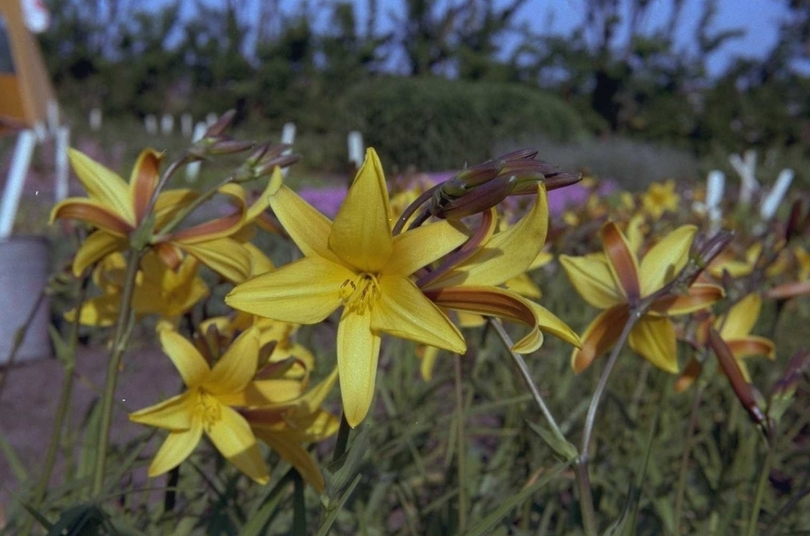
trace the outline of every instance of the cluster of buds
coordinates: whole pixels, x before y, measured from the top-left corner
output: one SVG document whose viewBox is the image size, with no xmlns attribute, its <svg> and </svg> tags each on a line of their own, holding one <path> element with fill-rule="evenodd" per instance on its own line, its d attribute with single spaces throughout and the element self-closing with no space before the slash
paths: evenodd
<svg viewBox="0 0 810 536">
<path fill-rule="evenodd" d="M 299 155 L 291 153 L 292 146 L 288 144 L 280 144 L 272 145 L 268 143 L 263 143 L 237 168 L 233 176 L 235 182 L 245 182 L 265 176 L 270 175 L 276 167 L 285 168 L 294 164 L 300 159 Z"/>
<path fill-rule="evenodd" d="M 557 167 L 547 162 L 534 159 L 537 154 L 537 150 L 521 149 L 462 170 L 449 180 L 440 185 L 433 193 L 429 210 L 433 216 L 444 219 L 456 219 L 482 212 L 496 205 L 509 196 L 535 194 L 537 183 L 543 182 L 548 192 L 577 182 L 581 179 L 581 173 L 562 171 Z"/>
<path fill-rule="evenodd" d="M 187 153 L 191 161 L 204 160 L 211 156 L 231 154 L 242 152 L 250 149 L 256 146 L 256 141 L 241 140 L 237 140 L 226 134 L 226 132 L 231 126 L 236 114 L 236 110 L 229 110 L 207 129 L 202 138 L 197 141 L 188 149 Z"/>
</svg>

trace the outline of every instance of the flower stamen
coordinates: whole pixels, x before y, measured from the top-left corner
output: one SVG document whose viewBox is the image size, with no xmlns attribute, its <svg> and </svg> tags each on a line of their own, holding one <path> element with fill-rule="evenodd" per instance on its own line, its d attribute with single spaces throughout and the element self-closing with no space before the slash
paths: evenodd
<svg viewBox="0 0 810 536">
<path fill-rule="evenodd" d="M 362 314 L 368 312 L 381 293 L 377 276 L 370 273 L 360 273 L 354 280 L 348 279 L 344 281 L 340 288 L 340 297 L 343 304 L 348 311 L 355 312 Z"/>
</svg>

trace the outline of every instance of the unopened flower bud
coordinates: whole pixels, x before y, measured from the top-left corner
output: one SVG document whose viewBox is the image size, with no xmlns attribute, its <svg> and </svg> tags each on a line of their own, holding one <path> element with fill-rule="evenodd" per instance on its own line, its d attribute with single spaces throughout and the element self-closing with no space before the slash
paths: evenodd
<svg viewBox="0 0 810 536">
<path fill-rule="evenodd" d="M 806 350 L 800 350 L 793 355 L 782 377 L 776 382 L 771 392 L 770 401 L 768 411 L 769 417 L 777 421 L 781 418 L 792 402 L 799 382 L 808 368 L 810 368 L 810 351 Z"/>
<path fill-rule="evenodd" d="M 221 116 L 209 127 L 205 133 L 204 138 L 212 138 L 221 136 L 231 125 L 236 115 L 236 110 L 232 109 L 226 112 Z"/>
<path fill-rule="evenodd" d="M 255 147 L 257 142 L 253 141 L 247 141 L 228 139 L 222 139 L 214 142 L 208 149 L 208 154 L 213 155 L 222 155 L 238 153 Z"/>
<path fill-rule="evenodd" d="M 458 219 L 485 211 L 501 202 L 510 194 L 516 183 L 516 178 L 512 176 L 503 176 L 491 180 L 484 184 L 470 190 L 462 196 L 445 201 L 432 212 L 434 216 L 444 219 Z"/>
</svg>

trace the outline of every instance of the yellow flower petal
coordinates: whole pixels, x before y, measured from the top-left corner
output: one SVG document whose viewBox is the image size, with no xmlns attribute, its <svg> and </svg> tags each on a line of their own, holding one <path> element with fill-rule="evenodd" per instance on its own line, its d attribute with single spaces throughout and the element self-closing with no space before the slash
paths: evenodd
<svg viewBox="0 0 810 536">
<path fill-rule="evenodd" d="M 110 208 L 133 228 L 136 224 L 135 214 L 128 186 L 120 176 L 75 149 L 68 149 L 69 160 L 78 178 L 91 198 Z"/>
<path fill-rule="evenodd" d="M 713 284 L 695 283 L 687 289 L 687 295 L 667 295 L 655 301 L 652 305 L 649 314 L 656 316 L 674 316 L 691 313 L 707 307 L 724 297 L 725 293 L 722 287 Z"/>
<path fill-rule="evenodd" d="M 221 454 L 240 470 L 259 484 L 266 484 L 269 480 L 269 473 L 253 432 L 245 419 L 234 410 L 226 405 L 220 404 L 220 418 L 211 425 L 206 427 L 205 431 Z"/>
<path fill-rule="evenodd" d="M 149 467 L 148 472 L 148 477 L 155 477 L 167 472 L 180 464 L 191 454 L 198 444 L 202 436 L 203 431 L 201 422 L 197 420 L 192 428 L 187 430 L 170 432 Z"/>
<path fill-rule="evenodd" d="M 576 347 L 582 347 L 582 341 L 578 335 L 564 322 L 546 308 L 530 300 L 525 300 L 530 306 L 535 315 L 536 321 L 541 330 L 551 334 Z"/>
<path fill-rule="evenodd" d="M 369 411 L 374 395 L 378 360 L 380 348 L 380 337 L 371 332 L 371 313 L 359 314 L 353 312 L 345 311 L 340 321 L 337 336 L 337 354 L 341 393 L 345 418 L 352 428 L 360 424 Z"/>
<path fill-rule="evenodd" d="M 548 205 L 545 189 L 541 183 L 538 187 L 537 200 L 524 217 L 516 224 L 505 231 L 495 234 L 482 248 L 455 270 L 460 278 L 442 278 L 444 286 L 454 286 L 459 285 L 472 286 L 500 285 L 508 280 L 525 272 L 540 253 L 545 242 L 548 226 Z"/>
<path fill-rule="evenodd" d="M 244 389 L 253 378 L 256 372 L 259 349 L 259 331 L 255 328 L 250 328 L 238 337 L 214 366 L 202 385 L 205 390 L 215 395 L 233 393 Z"/>
<path fill-rule="evenodd" d="M 72 269 L 75 276 L 79 277 L 84 270 L 104 257 L 112 253 L 126 249 L 128 246 L 128 240 L 111 234 L 103 230 L 97 230 L 88 236 L 84 242 L 79 248 L 75 256 Z"/>
<path fill-rule="evenodd" d="M 259 196 L 257 200 L 250 206 L 247 212 L 247 221 L 252 221 L 268 208 L 271 196 L 275 194 L 279 189 L 282 183 L 283 177 L 280 167 L 275 167 L 265 189 Z"/>
<path fill-rule="evenodd" d="M 382 271 L 387 274 L 407 276 L 449 253 L 468 240 L 468 235 L 461 230 L 457 224 L 445 220 L 436 223 L 425 225 L 398 235 L 393 240 L 393 251 L 389 260 Z"/>
<path fill-rule="evenodd" d="M 131 174 L 129 186 L 129 194 L 132 201 L 135 218 L 135 222 L 140 222 L 145 215 L 145 211 L 160 178 L 159 169 L 162 158 L 161 154 L 151 149 L 146 149 L 140 154 Z"/>
<path fill-rule="evenodd" d="M 734 339 L 726 341 L 728 346 L 735 358 L 739 360 L 756 356 L 762 356 L 772 360 L 776 358 L 774 342 L 769 339 L 762 337 L 749 335 L 743 338 Z M 746 380 L 750 382 L 750 378 Z"/>
<path fill-rule="evenodd" d="M 724 340 L 728 341 L 745 337 L 751 332 L 759 316 L 761 307 L 761 298 L 756 294 L 750 294 L 741 300 L 736 304 L 723 316 L 717 319 L 715 326 Z"/>
<path fill-rule="evenodd" d="M 82 305 L 79 323 L 83 325 L 90 325 L 102 327 L 108 327 L 114 325 L 116 321 L 121 299 L 120 294 L 113 294 L 96 297 L 85 301 Z M 64 318 L 71 323 L 75 320 L 75 308 L 65 313 Z"/>
<path fill-rule="evenodd" d="M 571 357 L 573 371 L 578 374 L 585 370 L 592 362 L 610 349 L 618 339 L 625 324 L 629 317 L 629 311 L 627 305 L 621 304 L 604 311 L 597 316 L 586 329 L 582 336 L 582 347 L 574 350 Z"/>
<path fill-rule="evenodd" d="M 614 222 L 608 222 L 602 227 L 601 234 L 603 248 L 608 267 L 616 285 L 621 291 L 626 300 L 632 302 L 640 298 L 639 268 L 636 255 L 625 236 Z"/>
<path fill-rule="evenodd" d="M 268 273 L 256 277 L 237 286 L 225 297 L 225 302 L 233 308 L 277 320 L 299 324 L 312 324 L 320 322 L 341 305 L 340 290 L 345 281 L 355 279 L 355 274 L 342 266 L 319 257 L 306 257 Z"/>
<path fill-rule="evenodd" d="M 177 369 L 181 376 L 185 385 L 189 388 L 193 388 L 199 386 L 206 380 L 210 373 L 210 369 L 208 364 L 193 344 L 188 340 L 177 332 L 169 330 L 162 330 L 159 335 L 161 344 L 163 351 L 171 360 Z"/>
<path fill-rule="evenodd" d="M 319 212 L 285 185 L 281 185 L 279 189 L 271 195 L 269 203 L 274 213 L 290 236 L 306 257 L 316 256 L 328 259 L 337 264 L 343 262 L 329 249 L 328 242 L 331 226 L 329 219 Z"/>
<path fill-rule="evenodd" d="M 313 486 L 317 493 L 323 493 L 325 485 L 323 476 L 317 463 L 307 451 L 299 444 L 290 438 L 283 432 L 278 433 L 256 427 L 255 432 L 256 436 L 263 441 L 295 468 L 306 482 Z"/>
<path fill-rule="evenodd" d="M 235 407 L 263 407 L 270 406 L 287 407 L 302 395 L 304 385 L 299 380 L 285 379 L 269 379 L 267 380 L 256 380 L 251 382 L 241 391 L 218 395 L 218 399 L 224 404 Z"/>
<path fill-rule="evenodd" d="M 517 276 L 512 278 L 505 282 L 505 287 L 509 290 L 527 298 L 539 299 L 542 295 L 540 290 L 531 278 L 527 273 L 522 273 Z"/>
<path fill-rule="evenodd" d="M 420 372 L 423 379 L 427 382 L 432 380 L 434 366 L 439 353 L 441 349 L 431 346 L 425 346 L 421 352 L 417 354 L 421 358 L 420 368 Z"/>
<path fill-rule="evenodd" d="M 129 414 L 130 421 L 142 424 L 175 431 L 191 429 L 194 425 L 193 411 L 198 395 L 198 391 L 187 391 L 150 407 Z"/>
<path fill-rule="evenodd" d="M 395 336 L 434 346 L 458 353 L 464 353 L 467 347 L 462 336 L 458 330 L 449 320 L 416 286 L 413 282 L 404 277 L 387 275 L 380 278 L 380 298 L 373 306 L 371 314 L 371 327 Z"/>
<path fill-rule="evenodd" d="M 573 286 L 583 299 L 592 306 L 602 309 L 607 309 L 624 301 L 611 274 L 606 258 L 601 254 L 593 254 L 582 257 L 572 257 L 565 255 L 560 255 L 560 262 Z"/>
<path fill-rule="evenodd" d="M 381 164 L 374 150 L 369 148 L 363 165 L 360 169 L 333 223 L 329 239 L 329 248 L 344 261 L 364 272 L 378 273 L 390 258 L 393 248 L 393 242 L 390 226 L 391 214 L 387 189 Z"/>
<path fill-rule="evenodd" d="M 98 201 L 92 199 L 78 198 L 69 198 L 62 201 L 55 206 L 51 213 L 50 221 L 52 222 L 56 219 L 74 219 L 86 222 L 109 233 L 125 238 L 133 230 L 133 226 L 110 208 Z"/>
<path fill-rule="evenodd" d="M 242 245 L 228 237 L 212 241 L 193 244 L 177 244 L 186 252 L 194 257 L 214 271 L 231 281 L 237 283 L 244 281 L 249 277 L 251 270 L 251 262 L 250 255 Z"/>
<path fill-rule="evenodd" d="M 642 296 L 648 296 L 661 288 L 670 281 L 681 271 L 688 261 L 688 254 L 697 228 L 692 225 L 685 225 L 673 231 L 649 250 L 641 261 L 640 274 Z"/>
<path fill-rule="evenodd" d="M 636 324 L 631 331 L 628 340 L 630 347 L 654 365 L 667 372 L 677 374 L 679 370 L 677 359 L 676 335 L 674 326 L 669 318 L 644 315 Z"/>
</svg>

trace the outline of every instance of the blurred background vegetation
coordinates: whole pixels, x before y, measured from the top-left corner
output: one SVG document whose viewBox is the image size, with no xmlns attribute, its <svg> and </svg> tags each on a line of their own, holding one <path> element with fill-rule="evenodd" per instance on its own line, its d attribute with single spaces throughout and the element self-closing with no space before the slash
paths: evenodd
<svg viewBox="0 0 810 536">
<path fill-rule="evenodd" d="M 612 143 L 589 163 L 597 174 L 617 174 L 611 154 L 637 154 L 653 164 L 625 170 L 630 189 L 667 176 L 694 175 L 716 165 L 728 169 L 727 154 L 754 148 L 766 153 L 775 151 L 806 181 L 804 170 L 810 168 L 810 79 L 806 67 L 810 54 L 810 0 L 766 0 L 783 4 L 789 15 L 781 24 L 777 44 L 754 59 L 732 59 L 722 73 L 709 73 L 708 62 L 743 31 L 734 28 L 717 30 L 718 1 L 705 0 L 700 18 L 683 16 L 685 0 L 582 0 L 582 24 L 562 31 L 551 22 L 528 25 L 518 19 L 528 0 L 448 2 L 432 0 L 398 0 L 398 15 L 390 14 L 391 3 L 334 1 L 283 8 L 280 0 L 256 3 L 242 0 L 212 3 L 179 0 L 141 3 L 104 0 L 47 0 L 53 18 L 51 29 L 38 37 L 63 104 L 77 123 L 85 123 L 89 109 L 100 107 L 107 122 L 141 120 L 146 114 L 191 113 L 196 117 L 237 107 L 243 126 L 262 133 L 279 132 L 284 122 L 295 121 L 306 164 L 320 171 L 346 170 L 346 133 L 360 128 L 367 144 L 377 147 L 389 168 L 447 169 L 492 156 L 496 148 L 531 143 L 576 152 L 598 152 L 598 143 Z M 670 18 L 653 30 L 643 23 L 655 10 L 668 12 Z M 640 183 L 633 184 L 629 176 L 641 173 Z"/>
</svg>

